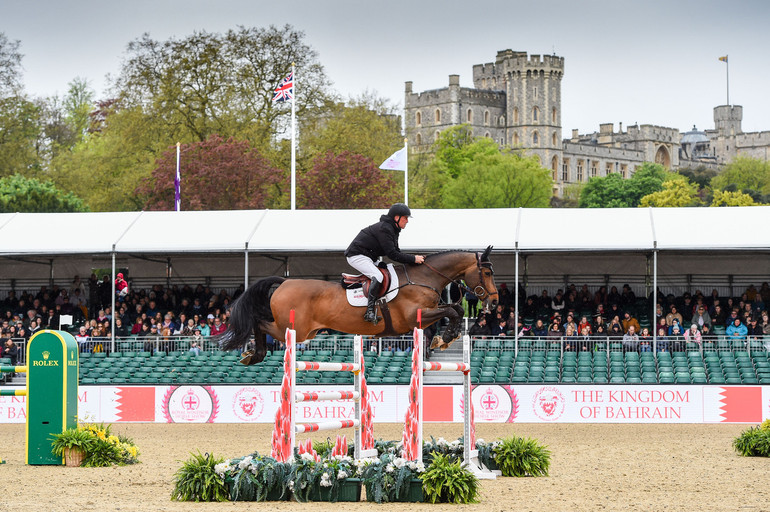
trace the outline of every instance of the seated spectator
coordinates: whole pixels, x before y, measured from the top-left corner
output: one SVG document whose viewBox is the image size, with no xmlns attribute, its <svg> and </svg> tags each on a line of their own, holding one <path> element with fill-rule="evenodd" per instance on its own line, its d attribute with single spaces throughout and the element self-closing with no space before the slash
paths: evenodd
<svg viewBox="0 0 770 512">
<path fill-rule="evenodd" d="M 617 323 L 613 323 L 610 327 L 608 334 L 612 339 L 613 343 L 614 342 L 620 341 L 624 335 L 621 325 Z"/>
<path fill-rule="evenodd" d="M 638 333 L 640 329 L 640 325 L 637 319 L 630 314 L 629 312 L 625 312 L 622 322 L 623 332 L 628 333 L 631 327 L 634 327 L 634 333 Z"/>
<path fill-rule="evenodd" d="M 666 321 L 668 326 L 671 327 L 673 324 L 674 320 L 677 320 L 681 327 L 683 322 L 683 318 L 681 314 L 677 310 L 676 306 L 672 305 L 671 310 L 666 316 Z"/>
<path fill-rule="evenodd" d="M 209 313 L 208 317 L 201 317 L 200 321 L 198 325 L 199 328 L 203 337 L 210 337 L 210 329 L 208 321 L 213 321 L 213 315 Z"/>
<path fill-rule="evenodd" d="M 590 351 L 592 344 L 592 338 L 591 333 L 588 327 L 584 327 L 577 339 L 578 350 L 583 351 Z"/>
<path fill-rule="evenodd" d="M 599 324 L 596 328 L 592 336 L 593 338 L 597 340 L 604 341 L 606 340 L 607 336 L 606 328 L 604 324 Z"/>
<path fill-rule="evenodd" d="M 574 318 L 572 314 L 567 314 L 566 319 L 562 327 L 562 331 L 566 332 L 567 328 L 571 328 L 573 333 L 575 334 L 579 333 L 577 324 L 574 322 Z"/>
<path fill-rule="evenodd" d="M 747 327 L 747 335 L 750 336 L 750 339 L 757 340 L 761 340 L 764 334 L 762 325 L 758 323 L 758 320 L 756 316 L 750 318 Z"/>
<path fill-rule="evenodd" d="M 90 339 L 88 335 L 88 330 L 86 326 L 80 326 L 78 333 L 74 337 L 80 347 L 80 352 L 89 353 L 92 351 L 92 347 L 90 345 Z"/>
<path fill-rule="evenodd" d="M 586 329 L 587 329 L 589 334 L 591 333 L 592 327 L 586 316 L 582 316 L 580 322 L 577 326 L 577 332 L 581 333 L 582 334 L 585 328 Z"/>
<path fill-rule="evenodd" d="M 214 318 L 214 322 L 210 329 L 210 336 L 217 336 L 222 334 L 226 331 L 227 327 L 221 320 L 218 316 Z"/>
<path fill-rule="evenodd" d="M 651 352 L 652 350 L 653 337 L 651 335 L 648 328 L 644 327 L 639 335 L 639 352 Z"/>
<path fill-rule="evenodd" d="M 745 340 L 747 335 L 748 331 L 747 327 L 743 324 L 739 318 L 734 318 L 733 323 L 726 328 L 726 334 L 730 339 L 735 340 Z"/>
<path fill-rule="evenodd" d="M 668 332 L 670 336 L 683 336 L 684 332 L 684 330 L 682 326 L 678 320 L 674 318 L 672 325 L 669 327 Z M 678 334 L 674 334 L 674 332 L 675 328 Z"/>
<path fill-rule="evenodd" d="M 608 332 L 612 333 L 614 330 L 616 326 L 621 335 L 624 333 L 623 328 L 619 318 L 616 314 L 615 316 L 613 316 L 609 323 Z"/>
<path fill-rule="evenodd" d="M 634 352 L 638 351 L 639 347 L 639 337 L 636 333 L 634 325 L 629 325 L 628 330 L 623 336 L 622 341 L 623 347 L 625 352 Z"/>
<path fill-rule="evenodd" d="M 700 331 L 705 326 L 711 326 L 711 318 L 704 305 L 697 305 L 697 309 L 692 316 L 692 323 L 696 325 Z"/>
<path fill-rule="evenodd" d="M 563 351 L 576 351 L 577 344 L 578 338 L 572 326 L 568 324 L 565 328 L 565 333 L 562 339 Z"/>
<path fill-rule="evenodd" d="M 697 324 L 693 323 L 690 328 L 684 333 L 684 337 L 687 342 L 697 343 L 698 345 L 702 344 L 701 332 L 699 330 Z"/>
<path fill-rule="evenodd" d="M 2 351 L 1 356 L 10 359 L 10 366 L 16 366 L 18 359 L 18 348 L 10 338 L 0 338 L 0 346 L 2 347 Z"/>
<path fill-rule="evenodd" d="M 551 341 L 557 341 L 561 338 L 563 334 L 561 329 L 560 324 L 555 322 L 551 325 L 547 334 L 547 337 L 551 339 Z"/>
<path fill-rule="evenodd" d="M 656 342 L 657 346 L 657 352 L 667 352 L 669 349 L 669 340 L 667 334 L 667 328 L 662 327 L 658 330 L 658 334 Z"/>
<path fill-rule="evenodd" d="M 124 324 L 122 318 L 118 317 L 115 320 L 115 335 L 118 337 L 125 337 L 129 335 L 131 331 L 129 331 L 128 327 Z"/>
<path fill-rule="evenodd" d="M 762 318 L 760 325 L 762 327 L 764 336 L 769 336 L 770 334 L 770 319 L 767 311 L 763 311 L 761 314 Z"/>
<path fill-rule="evenodd" d="M 683 333 L 677 321 L 673 323 L 675 324 L 670 328 L 669 335 L 671 346 L 673 351 L 682 351 L 685 346 L 685 342 L 683 337 Z"/>
<path fill-rule="evenodd" d="M 532 335 L 538 337 L 543 337 L 547 336 L 548 331 L 542 319 L 537 319 L 531 331 Z"/>
<path fill-rule="evenodd" d="M 193 353 L 193 354 L 197 356 L 200 355 L 201 351 L 197 341 L 192 341 L 190 347 L 189 351 Z"/>
<path fill-rule="evenodd" d="M 491 335 L 491 330 L 487 323 L 486 316 L 480 315 L 476 320 L 473 326 L 469 329 L 469 335 L 474 336 L 487 336 Z"/>
</svg>

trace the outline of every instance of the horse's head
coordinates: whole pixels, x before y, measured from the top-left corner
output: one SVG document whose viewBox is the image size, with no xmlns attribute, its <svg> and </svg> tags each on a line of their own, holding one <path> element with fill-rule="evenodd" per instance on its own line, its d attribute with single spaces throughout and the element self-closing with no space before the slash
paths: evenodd
<svg viewBox="0 0 770 512">
<path fill-rule="evenodd" d="M 495 307 L 498 302 L 498 292 L 494 280 L 494 271 L 489 256 L 493 247 L 489 245 L 483 253 L 476 253 L 476 263 L 470 267 L 465 271 L 464 280 L 468 286 L 483 304 L 484 310 L 486 312 Z"/>
</svg>

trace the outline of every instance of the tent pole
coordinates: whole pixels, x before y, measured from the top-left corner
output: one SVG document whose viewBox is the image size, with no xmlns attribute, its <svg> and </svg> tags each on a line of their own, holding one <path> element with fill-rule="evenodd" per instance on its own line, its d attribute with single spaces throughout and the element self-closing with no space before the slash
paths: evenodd
<svg viewBox="0 0 770 512">
<path fill-rule="evenodd" d="M 111 283 L 112 295 L 111 303 L 112 307 L 111 314 L 111 330 L 110 337 L 111 351 L 115 352 L 115 319 L 117 314 L 115 309 L 116 293 L 115 285 L 116 273 L 116 257 L 115 248 L 113 244 L 113 250 L 111 256 Z"/>
<path fill-rule="evenodd" d="M 655 249 L 653 252 L 653 294 L 652 315 L 651 317 L 655 326 L 653 329 L 653 353 L 657 353 L 657 327 L 658 323 L 657 318 L 657 271 L 657 257 L 658 253 L 657 246 L 657 242 L 655 242 Z"/>
<path fill-rule="evenodd" d="M 515 303 L 514 305 L 516 322 L 515 325 L 515 356 L 519 355 L 518 354 L 519 332 L 518 324 L 519 326 L 519 316 L 520 312 L 519 307 L 519 262 L 518 243 L 517 241 L 514 255 L 515 259 L 515 279 L 514 283 L 515 291 Z"/>
<path fill-rule="evenodd" d="M 248 288 L 249 284 L 249 261 L 248 242 L 245 243 L 244 260 L 244 292 Z"/>
</svg>

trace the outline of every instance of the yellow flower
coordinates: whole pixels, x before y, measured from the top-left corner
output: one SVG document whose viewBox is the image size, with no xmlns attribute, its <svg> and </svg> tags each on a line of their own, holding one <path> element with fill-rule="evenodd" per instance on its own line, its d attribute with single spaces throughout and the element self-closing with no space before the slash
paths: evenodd
<svg viewBox="0 0 770 512">
<path fill-rule="evenodd" d="M 111 435 L 107 438 L 107 439 L 109 443 L 115 445 L 119 443 L 119 439 L 117 436 Z"/>
</svg>

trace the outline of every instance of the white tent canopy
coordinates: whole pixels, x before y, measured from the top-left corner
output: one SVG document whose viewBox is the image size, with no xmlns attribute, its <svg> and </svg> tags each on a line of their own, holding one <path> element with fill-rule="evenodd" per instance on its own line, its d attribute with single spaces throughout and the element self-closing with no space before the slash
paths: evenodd
<svg viewBox="0 0 770 512">
<path fill-rule="evenodd" d="M 770 274 L 770 230 L 764 229 L 770 207 L 733 208 L 544 209 L 413 210 L 414 216 L 399 242 L 403 251 L 427 253 L 451 249 L 478 251 L 493 244 L 496 273 L 503 278 L 523 276 L 534 286 L 561 287 L 567 280 L 601 282 L 607 275 L 650 285 L 652 255 L 658 253 L 662 278 L 673 286 L 699 285 L 698 275 L 704 276 L 702 285 L 728 285 L 727 276 L 745 276 L 746 281 Z M 86 276 L 95 268 L 110 268 L 113 257 L 120 268 L 131 268 L 132 277 L 150 279 L 184 277 L 193 280 L 204 276 L 231 285 L 278 273 L 301 277 L 331 277 L 347 269 L 342 253 L 360 228 L 377 221 L 386 210 L 253 210 L 249 211 L 69 213 L 46 214 L 0 214 L 0 289 L 10 289 L 9 280 L 70 278 L 75 274 Z M 50 266 L 47 273 L 40 264 Z"/>
</svg>

